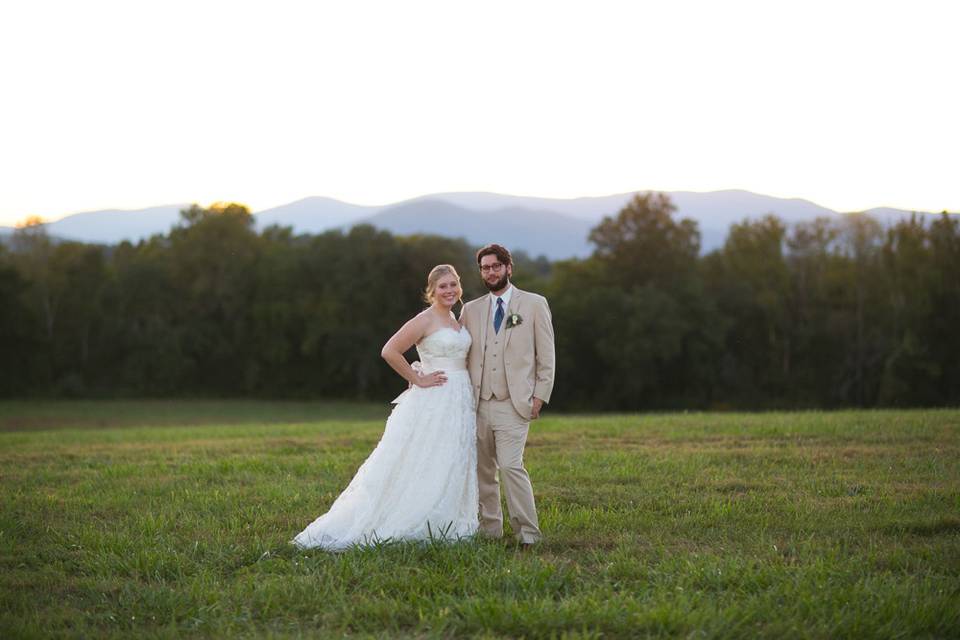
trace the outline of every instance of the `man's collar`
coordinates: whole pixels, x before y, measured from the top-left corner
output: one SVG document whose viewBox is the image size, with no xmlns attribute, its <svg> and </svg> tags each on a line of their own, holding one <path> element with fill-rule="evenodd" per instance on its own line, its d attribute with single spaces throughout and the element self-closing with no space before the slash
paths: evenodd
<svg viewBox="0 0 960 640">
<path fill-rule="evenodd" d="M 489 292 L 493 304 L 497 304 L 496 303 L 497 298 L 503 298 L 506 305 L 512 297 L 514 291 L 514 287 L 511 282 L 503 293 L 499 295 L 499 296 L 492 292 Z"/>
</svg>

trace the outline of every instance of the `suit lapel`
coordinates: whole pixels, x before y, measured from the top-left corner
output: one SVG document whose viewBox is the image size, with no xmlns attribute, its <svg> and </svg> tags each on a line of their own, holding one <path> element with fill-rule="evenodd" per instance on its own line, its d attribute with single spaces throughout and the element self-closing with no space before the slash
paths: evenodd
<svg viewBox="0 0 960 640">
<path fill-rule="evenodd" d="M 481 355 L 486 350 L 486 343 L 489 326 L 491 324 L 490 313 L 490 304 L 488 296 L 484 296 L 483 300 L 483 304 L 478 312 L 480 316 L 480 324 L 482 328 L 480 332 L 480 339 Z"/>
<path fill-rule="evenodd" d="M 507 329 L 507 323 L 509 316 L 513 313 L 519 314 L 519 310 L 522 300 L 522 292 L 515 287 L 514 287 L 510 302 L 509 307 L 504 318 L 504 323 L 501 330 L 505 331 L 504 342 L 504 349 L 506 349 L 514 329 Z"/>
</svg>

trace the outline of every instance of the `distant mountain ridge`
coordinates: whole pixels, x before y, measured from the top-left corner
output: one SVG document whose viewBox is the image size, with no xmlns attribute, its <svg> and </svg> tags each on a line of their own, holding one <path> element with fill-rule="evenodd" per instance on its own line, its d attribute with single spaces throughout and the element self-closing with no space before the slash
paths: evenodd
<svg viewBox="0 0 960 640">
<path fill-rule="evenodd" d="M 593 223 L 553 211 L 547 211 L 511 206 L 487 210 L 468 209 L 441 199 L 420 199 L 391 207 L 360 221 L 399 235 L 428 232 L 451 237 L 463 237 L 476 246 L 496 242 L 524 250 L 534 256 L 542 254 L 552 258 L 562 258 L 587 255 L 591 252 L 586 238 Z"/>
<path fill-rule="evenodd" d="M 496 240 L 509 247 L 554 259 L 587 256 L 591 250 L 587 237 L 589 230 L 606 216 L 616 215 L 636 192 L 569 199 L 544 198 L 480 192 L 455 192 L 427 195 L 400 202 L 377 206 L 358 205 L 324 197 L 310 197 L 254 213 L 258 229 L 276 225 L 292 227 L 295 233 L 319 233 L 333 229 L 346 229 L 362 222 L 398 234 L 429 233 L 451 237 L 462 237 L 475 246 Z M 785 199 L 739 190 L 665 192 L 676 206 L 678 215 L 698 221 L 704 252 L 721 247 L 731 223 L 771 213 L 790 223 L 843 214 L 802 199 Z M 127 239 L 134 242 L 165 232 L 180 221 L 179 211 L 189 204 L 172 204 L 130 211 L 112 210 L 77 213 L 47 224 L 48 232 L 56 238 L 112 245 Z M 909 215 L 908 211 L 878 207 L 867 211 L 885 221 Z M 13 229 L 0 227 L 0 234 L 10 233 Z"/>
<path fill-rule="evenodd" d="M 290 226 L 298 233 L 317 233 L 347 225 L 355 224 L 357 220 L 374 215 L 384 207 L 357 205 L 325 197 L 309 197 L 288 204 L 263 210 L 255 213 L 258 227 L 263 228 L 273 225 Z"/>
</svg>

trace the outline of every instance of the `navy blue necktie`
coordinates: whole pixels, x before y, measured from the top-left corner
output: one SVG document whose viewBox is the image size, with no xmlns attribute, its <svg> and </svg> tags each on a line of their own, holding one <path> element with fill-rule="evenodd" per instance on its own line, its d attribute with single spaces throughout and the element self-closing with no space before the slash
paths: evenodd
<svg viewBox="0 0 960 640">
<path fill-rule="evenodd" d="M 495 313 L 494 320 L 494 325 L 495 333 L 498 333 L 502 323 L 504 316 L 503 303 L 502 298 L 497 298 L 497 309 Z"/>
</svg>

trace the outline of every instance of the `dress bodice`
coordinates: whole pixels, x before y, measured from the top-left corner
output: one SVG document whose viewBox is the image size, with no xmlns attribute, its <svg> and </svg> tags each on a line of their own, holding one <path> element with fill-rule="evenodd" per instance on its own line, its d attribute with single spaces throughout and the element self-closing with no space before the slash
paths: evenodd
<svg viewBox="0 0 960 640">
<path fill-rule="evenodd" d="M 422 339 L 417 345 L 417 351 L 421 360 L 425 363 L 431 360 L 442 359 L 465 359 L 472 342 L 469 332 L 465 329 L 457 330 L 445 327 L 434 332 Z"/>
</svg>

